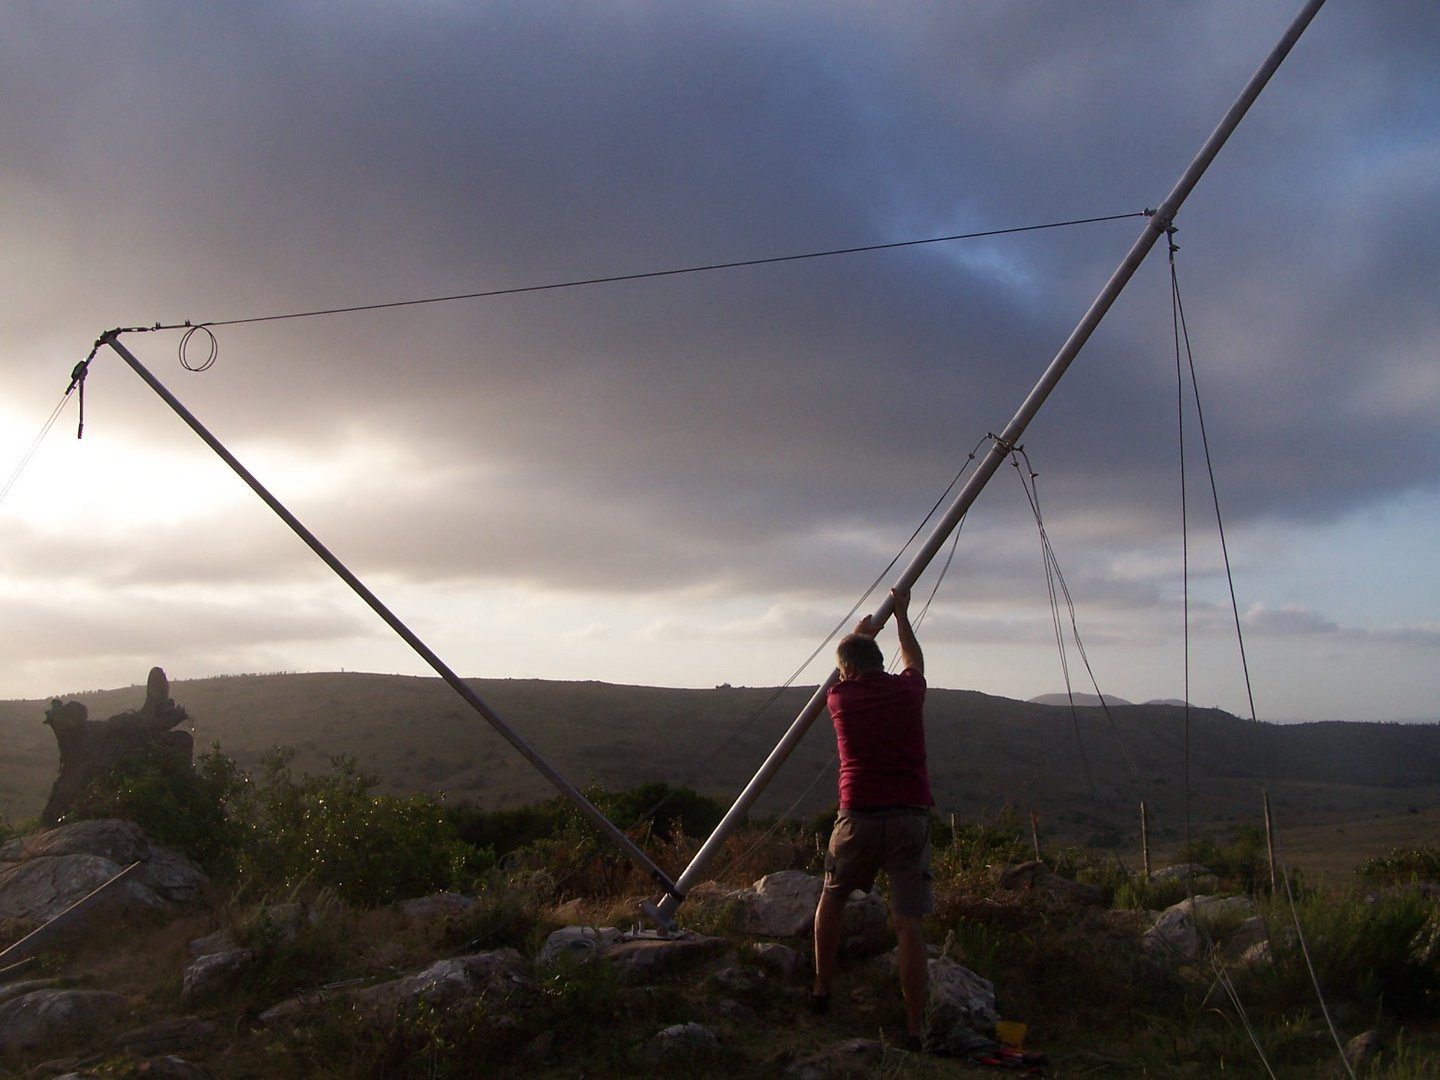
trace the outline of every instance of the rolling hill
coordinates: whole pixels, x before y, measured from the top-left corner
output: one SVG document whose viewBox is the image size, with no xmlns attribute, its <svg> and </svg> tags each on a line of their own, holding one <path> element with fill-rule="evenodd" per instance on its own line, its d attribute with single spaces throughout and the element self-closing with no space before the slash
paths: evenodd
<svg viewBox="0 0 1440 1080">
<path fill-rule="evenodd" d="M 1440 725 L 1333 723 L 1255 724 L 1217 710 L 1157 704 L 1077 708 L 1023 702 L 961 690 L 931 689 L 926 708 L 936 809 L 961 821 L 992 820 L 1008 811 L 1024 822 L 1036 813 L 1043 836 L 1052 842 L 1103 844 L 1131 856 L 1138 846 L 1138 806 L 1146 802 L 1154 846 L 1177 848 L 1186 836 L 1262 823 L 1262 792 L 1268 793 L 1284 848 L 1300 865 L 1337 870 L 1397 844 L 1430 843 L 1440 819 Z M 430 793 L 495 809 L 547 798 L 555 793 L 521 755 L 438 678 L 334 673 L 234 676 L 174 682 L 170 693 L 188 711 L 198 753 L 215 745 L 249 769 L 273 746 L 291 747 L 300 771 L 323 771 L 335 755 L 351 754 L 390 791 Z M 471 680 L 475 692 L 528 744 L 573 784 L 620 789 L 651 781 L 688 786 L 729 804 L 809 699 L 812 687 L 779 689 L 732 687 L 698 690 L 530 680 Z M 44 718 L 45 701 L 0 701 L 0 812 L 12 823 L 36 816 L 55 777 L 59 754 Z M 809 817 L 834 805 L 834 744 L 823 715 L 755 807 L 757 816 Z M 75 695 L 97 720 L 141 705 L 145 689 L 136 687 Z"/>
</svg>

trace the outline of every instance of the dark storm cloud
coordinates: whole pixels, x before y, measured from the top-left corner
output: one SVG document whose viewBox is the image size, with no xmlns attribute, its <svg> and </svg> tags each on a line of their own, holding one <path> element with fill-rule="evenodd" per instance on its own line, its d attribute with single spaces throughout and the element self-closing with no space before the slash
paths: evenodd
<svg viewBox="0 0 1440 1080">
<path fill-rule="evenodd" d="M 546 283 L 1136 210 L 1159 201 L 1291 16 L 1287 6 L 954 6 L 448 5 L 350 8 L 299 4 L 209 8 L 154 3 L 82 13 L 51 6 L 11 10 L 4 49 L 5 133 L 6 172 L 64 264 L 29 300 L 72 331 L 77 352 L 109 325 L 245 316 Z M 513 579 L 569 588 L 834 586 L 883 555 L 824 536 L 856 527 L 903 533 L 985 433 L 1002 427 L 1141 227 L 1128 223 L 362 315 L 222 328 L 220 368 L 183 385 L 183 397 L 230 439 L 279 441 L 318 455 L 350 424 L 407 446 L 434 484 L 418 491 L 377 475 L 366 499 L 322 497 L 312 510 L 327 530 L 403 576 Z M 1373 12 L 1326 10 L 1182 214 L 1181 269 L 1216 439 L 1233 514 L 1323 520 L 1437 475 L 1433 385 L 1418 396 L 1404 366 L 1433 363 L 1434 324 L 1415 313 L 1434 292 L 1436 175 L 1425 40 L 1440 18 L 1421 5 Z M 1174 528 L 1174 392 L 1162 267 L 1149 265 L 1026 439 L 1060 524 L 1125 520 L 1127 541 L 1142 544 Z M 128 339 L 170 379 L 173 336 Z"/>
</svg>

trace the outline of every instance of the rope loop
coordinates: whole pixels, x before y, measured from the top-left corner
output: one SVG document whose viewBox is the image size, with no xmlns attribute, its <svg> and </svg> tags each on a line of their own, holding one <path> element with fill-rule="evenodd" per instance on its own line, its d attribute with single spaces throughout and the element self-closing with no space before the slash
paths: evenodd
<svg viewBox="0 0 1440 1080">
<path fill-rule="evenodd" d="M 198 373 L 209 370 L 218 359 L 218 341 L 206 323 L 189 326 L 181 339 L 178 350 L 181 366 L 190 371 Z M 197 332 L 202 333 L 208 341 L 208 349 L 203 360 L 197 361 L 191 358 L 189 349 L 192 338 Z"/>
</svg>

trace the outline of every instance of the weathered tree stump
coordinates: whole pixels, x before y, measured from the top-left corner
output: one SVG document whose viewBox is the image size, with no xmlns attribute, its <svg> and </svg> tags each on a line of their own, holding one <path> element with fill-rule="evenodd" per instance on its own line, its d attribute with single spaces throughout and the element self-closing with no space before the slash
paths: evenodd
<svg viewBox="0 0 1440 1080">
<path fill-rule="evenodd" d="M 46 826 L 56 825 L 76 806 L 92 783 L 130 756 L 155 747 L 188 763 L 193 760 L 193 737 L 190 732 L 172 730 L 188 716 L 169 695 L 168 679 L 162 669 L 154 666 L 148 675 L 146 699 L 140 710 L 130 710 L 101 721 L 89 721 L 87 708 L 82 702 L 53 699 L 44 722 L 52 727 L 60 750 L 60 769 L 40 818 Z"/>
</svg>

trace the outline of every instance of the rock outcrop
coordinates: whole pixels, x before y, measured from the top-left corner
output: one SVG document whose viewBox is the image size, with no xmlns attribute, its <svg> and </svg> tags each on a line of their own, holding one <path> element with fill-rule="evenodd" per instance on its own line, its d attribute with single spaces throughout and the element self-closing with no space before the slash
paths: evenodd
<svg viewBox="0 0 1440 1080">
<path fill-rule="evenodd" d="M 704 912 L 710 919 L 732 924 L 744 932 L 770 938 L 808 937 L 812 931 L 815 908 L 823 888 L 823 879 L 801 871 L 789 870 L 766 875 L 747 888 L 727 888 L 711 883 L 703 883 L 691 891 L 687 900 L 691 910 Z M 842 948 L 861 953 L 880 952 L 893 941 L 887 902 L 874 890 L 867 893 L 856 891 L 846 903 Z"/>
<path fill-rule="evenodd" d="M 118 902 L 136 909 L 165 909 L 197 899 L 209 883 L 201 868 L 182 855 L 154 844 L 136 823 L 114 819 L 78 821 L 0 845 L 0 916 L 40 923 L 54 917 L 135 862 L 139 864 L 118 891 Z"/>
</svg>

